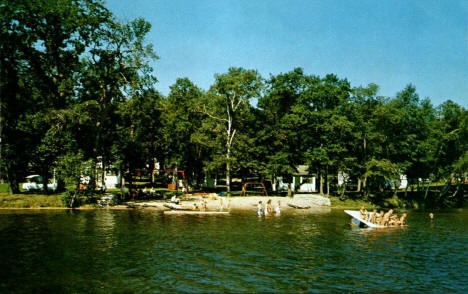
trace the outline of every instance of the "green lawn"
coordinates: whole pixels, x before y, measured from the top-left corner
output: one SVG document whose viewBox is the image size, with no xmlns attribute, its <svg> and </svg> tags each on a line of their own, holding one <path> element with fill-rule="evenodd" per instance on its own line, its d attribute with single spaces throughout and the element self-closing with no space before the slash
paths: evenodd
<svg viewBox="0 0 468 294">
<path fill-rule="evenodd" d="M 61 198 L 61 194 L 46 195 L 36 194 L 11 194 L 3 192 L 0 192 L 0 207 L 5 208 L 30 208 L 53 207 L 64 207 Z"/>
<path fill-rule="evenodd" d="M 8 193 L 9 191 L 9 185 L 6 183 L 2 183 L 4 184 L 0 184 L 0 193 Z"/>
</svg>

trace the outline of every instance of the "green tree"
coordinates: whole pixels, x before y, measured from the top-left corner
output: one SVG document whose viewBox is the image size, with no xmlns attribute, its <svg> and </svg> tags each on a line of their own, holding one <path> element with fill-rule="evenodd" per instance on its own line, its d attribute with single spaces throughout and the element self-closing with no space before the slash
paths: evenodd
<svg viewBox="0 0 468 294">
<path fill-rule="evenodd" d="M 119 120 L 118 114 L 119 104 L 123 103 L 128 99 L 136 99 L 135 101 L 144 103 L 141 97 L 147 97 L 151 96 L 153 84 L 158 80 L 152 75 L 152 69 L 149 62 L 158 58 L 153 51 L 152 44 L 145 44 L 145 38 L 152 27 L 149 23 L 140 18 L 126 23 L 121 23 L 112 19 L 103 24 L 103 30 L 96 36 L 96 40 L 90 50 L 90 54 L 84 58 L 84 69 L 81 74 L 81 81 L 82 87 L 79 96 L 81 100 L 96 100 L 99 104 L 100 110 L 96 119 L 95 129 L 90 135 L 88 139 L 92 147 L 93 157 L 96 161 L 99 156 L 103 165 L 103 169 L 115 159 L 112 155 L 119 150 L 118 146 L 114 146 L 118 136 L 115 123 Z M 140 113 L 141 115 L 147 117 L 146 113 Z M 154 140 L 148 143 L 154 145 Z M 158 122 L 157 115 L 154 119 Z"/>
<path fill-rule="evenodd" d="M 205 115 L 200 112 L 197 107 L 205 93 L 187 78 L 179 78 L 170 88 L 170 92 L 168 96 L 164 101 L 164 111 L 162 116 L 164 132 L 163 136 L 167 145 L 167 163 L 170 167 L 184 170 L 189 182 L 196 181 L 197 186 L 200 186 L 203 180 L 204 159 L 208 156 L 209 150 L 206 145 L 200 139 L 200 130 Z"/>
<path fill-rule="evenodd" d="M 304 153 L 306 162 L 319 176 L 319 187 L 320 193 L 324 193 L 324 184 L 327 184 L 326 194 L 330 193 L 329 175 L 338 172 L 338 166 L 343 163 L 348 150 L 347 144 L 352 133 L 353 123 L 347 118 L 347 106 L 351 91 L 349 82 L 346 80 L 339 79 L 334 75 L 330 74 L 319 80 L 315 80 L 311 83 L 301 97 L 297 105 L 293 110 L 293 116 L 298 123 L 303 126 L 300 127 L 301 132 L 299 136 L 306 140 Z"/>
<path fill-rule="evenodd" d="M 246 70 L 242 68 L 230 68 L 228 73 L 215 75 L 215 81 L 208 93 L 205 97 L 207 101 L 200 106 L 201 111 L 216 122 L 223 134 L 219 134 L 224 138 L 225 153 L 225 167 L 227 192 L 230 193 L 231 169 L 231 155 L 232 147 L 238 128 L 238 121 L 249 106 L 251 99 L 259 97 L 262 85 L 261 78 L 257 72 L 253 70 Z"/>
<path fill-rule="evenodd" d="M 2 116 L 1 124 L 2 140 L 2 169 L 6 169 L 8 180 L 13 192 L 19 192 L 18 181 L 23 175 L 32 150 L 40 148 L 41 141 L 46 140 L 46 128 L 42 128 L 43 132 L 36 141 L 30 140 L 18 127 L 27 116 L 40 112 L 46 113 L 51 110 L 65 108 L 73 101 L 74 93 L 78 86 L 76 82 L 77 74 L 81 67 L 80 58 L 85 52 L 87 47 L 92 41 L 96 31 L 100 30 L 100 23 L 109 17 L 110 13 L 99 1 L 88 0 L 79 2 L 69 0 L 57 1 L 43 0 L 38 2 L 22 1 L 2 1 L 0 8 L 2 28 L 1 33 L 2 42 L 0 47 L 2 80 L 1 87 L 1 93 L 8 93 L 1 102 Z M 43 178 L 47 182 L 47 173 Z M 36 120 L 26 119 L 31 122 Z M 23 135 L 22 139 L 17 138 Z"/>
<path fill-rule="evenodd" d="M 298 100 L 307 88 L 307 85 L 316 82 L 319 78 L 306 76 L 301 68 L 297 68 L 290 72 L 273 76 L 266 82 L 266 87 L 265 94 L 258 101 L 257 107 L 260 110 L 256 117 L 263 123 L 257 134 L 256 146 L 263 146 L 260 150 L 266 156 L 265 173 L 273 175 L 273 183 L 276 183 L 276 177 L 281 176 L 291 179 L 293 174 L 296 173 L 296 168 L 299 164 L 303 164 L 303 157 L 299 148 L 304 145 L 298 133 L 299 128 L 306 125 L 303 121 L 299 119 L 295 122 L 289 116 Z"/>
</svg>

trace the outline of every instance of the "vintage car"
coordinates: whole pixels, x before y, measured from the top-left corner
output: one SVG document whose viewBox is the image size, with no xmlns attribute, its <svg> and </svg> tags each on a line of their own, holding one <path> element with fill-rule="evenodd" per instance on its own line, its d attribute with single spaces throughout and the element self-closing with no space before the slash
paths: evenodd
<svg viewBox="0 0 468 294">
<path fill-rule="evenodd" d="M 31 175 L 26 177 L 26 182 L 22 184 L 22 189 L 26 191 L 33 191 L 42 190 L 43 188 L 43 178 L 39 175 Z M 48 190 L 51 191 L 55 192 L 57 189 L 57 183 L 55 182 L 53 183 L 49 183 L 47 186 Z"/>
</svg>

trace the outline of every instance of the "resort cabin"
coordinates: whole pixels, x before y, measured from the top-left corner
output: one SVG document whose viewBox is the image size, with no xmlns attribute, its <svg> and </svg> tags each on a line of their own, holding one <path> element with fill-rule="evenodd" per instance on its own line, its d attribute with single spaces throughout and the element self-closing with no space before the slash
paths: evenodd
<svg viewBox="0 0 468 294">
<path fill-rule="evenodd" d="M 276 177 L 272 186 L 274 192 L 277 188 L 279 192 L 288 190 L 290 183 L 291 185 L 291 190 L 296 192 L 296 186 L 298 192 L 317 192 L 317 181 L 315 176 L 309 174 L 309 166 L 305 165 L 300 165 L 296 168 L 298 172 L 294 174 L 291 182 L 285 182 L 283 177 Z"/>
</svg>

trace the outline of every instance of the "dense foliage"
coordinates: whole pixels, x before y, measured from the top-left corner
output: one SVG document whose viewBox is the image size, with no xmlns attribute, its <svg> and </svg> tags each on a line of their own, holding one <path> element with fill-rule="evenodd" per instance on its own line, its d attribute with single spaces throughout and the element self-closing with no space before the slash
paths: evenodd
<svg viewBox="0 0 468 294">
<path fill-rule="evenodd" d="M 9 182 L 12 192 L 19 193 L 19 184 L 30 171 L 41 173 L 46 185 L 54 168 L 59 171 L 59 177 L 68 186 L 77 187 L 83 174 L 89 174 L 92 184 L 97 181 L 93 166 L 102 162 L 101 168 L 112 165 L 121 170 L 122 174 L 144 169 L 152 171 L 158 161 L 162 168 L 185 169 L 190 183 L 199 188 L 207 175 L 225 178 L 228 192 L 232 177 L 244 179 L 254 178 L 275 183 L 277 178 L 293 179 L 299 165 L 307 165 L 309 174 L 318 178 L 320 193 L 346 195 L 347 188 L 354 185 L 361 198 L 390 190 L 406 174 L 410 187 L 423 187 L 424 197 L 434 197 L 443 202 L 449 197 L 463 201 L 464 193 L 460 185 L 467 179 L 468 163 L 468 114 L 466 109 L 450 100 L 435 108 L 428 99 L 420 99 L 413 85 L 409 85 L 393 98 L 378 96 L 378 85 L 353 87 L 348 81 L 331 74 L 322 77 L 306 74 L 299 68 L 264 79 L 254 70 L 231 68 L 225 73 L 215 75 L 215 81 L 208 91 L 202 90 L 186 77 L 178 79 L 166 97 L 155 89 L 156 79 L 149 64 L 157 58 L 151 45 L 145 43 L 145 36 L 150 30 L 150 24 L 141 18 L 122 24 L 97 0 L 64 0 L 14 1 L 2 0 L 0 5 L 1 37 L 0 49 L 1 137 L 1 177 Z M 430 183 L 442 183 L 448 188 L 429 194 Z M 457 187 L 454 193 L 445 193 L 452 184 Z M 344 182 L 338 186 L 339 175 L 344 176 Z"/>
</svg>

